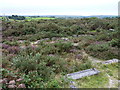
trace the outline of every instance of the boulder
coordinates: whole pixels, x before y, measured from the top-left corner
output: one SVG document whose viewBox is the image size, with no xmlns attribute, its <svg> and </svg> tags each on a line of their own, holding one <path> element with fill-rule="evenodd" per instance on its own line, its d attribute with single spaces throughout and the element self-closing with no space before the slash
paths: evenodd
<svg viewBox="0 0 120 90">
<path fill-rule="evenodd" d="M 15 81 L 19 82 L 23 80 L 24 79 L 20 78 Z"/>
<path fill-rule="evenodd" d="M 25 84 L 19 84 L 17 88 L 26 88 Z"/>
<path fill-rule="evenodd" d="M 15 80 L 11 80 L 10 82 L 9 80 L 9 84 L 15 84 Z"/>
<path fill-rule="evenodd" d="M 14 85 L 8 85 L 8 88 L 16 88 L 18 86 Z"/>
<path fill-rule="evenodd" d="M 74 57 L 77 59 L 82 59 L 83 58 L 81 54 L 78 54 Z"/>
<path fill-rule="evenodd" d="M 73 46 L 77 47 L 79 44 L 80 43 L 73 43 Z"/>
<path fill-rule="evenodd" d="M 77 50 L 75 49 L 70 49 L 70 52 L 73 53 L 77 52 Z"/>
<path fill-rule="evenodd" d="M 6 78 L 2 79 L 0 81 L 1 84 L 6 84 L 8 81 L 8 79 Z"/>
</svg>

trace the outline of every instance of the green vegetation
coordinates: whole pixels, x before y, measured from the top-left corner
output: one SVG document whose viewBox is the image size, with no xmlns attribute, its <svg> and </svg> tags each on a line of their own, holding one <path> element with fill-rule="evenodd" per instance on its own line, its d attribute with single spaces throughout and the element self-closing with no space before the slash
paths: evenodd
<svg viewBox="0 0 120 90">
<path fill-rule="evenodd" d="M 36 20 L 47 19 L 45 20 L 52 19 L 56 19 L 52 17 L 35 17 L 37 18 L 31 17 L 26 17 L 26 20 L 31 21 L 32 20 Z"/>
<path fill-rule="evenodd" d="M 0 17 L 0 20 L 2 20 L 2 17 Z"/>
<path fill-rule="evenodd" d="M 117 24 L 118 20 L 117 18 L 106 18 L 102 19 L 96 18 L 92 18 L 70 19 L 59 19 L 52 17 L 26 17 L 26 19 L 24 20 L 3 21 L 3 28 L 2 53 L 3 56 L 2 61 L 2 67 L 1 71 L 3 72 L 3 78 L 8 78 L 9 82 L 11 80 L 15 80 L 19 78 L 23 78 L 23 80 L 24 81 L 20 82 L 25 84 L 27 88 L 69 88 L 69 81 L 65 80 L 64 77 L 66 74 L 92 68 L 96 68 L 101 71 L 101 73 L 97 75 L 87 77 L 77 80 L 76 79 L 77 87 L 84 88 L 108 88 L 109 78 L 106 74 L 108 74 L 112 77 L 113 77 L 117 80 L 119 79 L 117 75 L 117 71 L 118 67 L 117 64 L 113 64 L 107 65 L 98 64 L 94 65 L 90 59 L 89 61 L 89 56 L 97 58 L 104 61 L 107 60 L 115 58 L 120 59 L 118 55 L 119 42 L 118 37 L 118 28 Z M 7 89 L 7 85 L 4 84 L 3 87 Z M 20 84 L 18 81 L 16 85 Z M 84 54 L 85 51 L 88 55 Z"/>
<path fill-rule="evenodd" d="M 13 16 L 8 16 L 9 19 L 20 20 L 25 20 L 25 17 L 23 16 L 11 15 Z"/>
<path fill-rule="evenodd" d="M 105 73 L 101 73 L 99 74 L 94 76 L 86 77 L 82 78 L 82 79 L 77 81 L 77 83 L 79 86 L 79 88 L 106 88 L 106 85 L 108 82 L 109 81 L 107 75 L 106 77 Z M 81 84 L 81 82 L 82 82 L 82 83 Z"/>
</svg>

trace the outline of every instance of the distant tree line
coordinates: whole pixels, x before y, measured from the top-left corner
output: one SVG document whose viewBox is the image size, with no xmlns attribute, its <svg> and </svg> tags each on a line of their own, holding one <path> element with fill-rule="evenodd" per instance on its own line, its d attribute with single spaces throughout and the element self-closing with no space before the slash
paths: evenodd
<svg viewBox="0 0 120 90">
<path fill-rule="evenodd" d="M 12 15 L 13 16 L 8 16 L 9 19 L 20 20 L 25 20 L 25 17 L 24 16 Z"/>
</svg>

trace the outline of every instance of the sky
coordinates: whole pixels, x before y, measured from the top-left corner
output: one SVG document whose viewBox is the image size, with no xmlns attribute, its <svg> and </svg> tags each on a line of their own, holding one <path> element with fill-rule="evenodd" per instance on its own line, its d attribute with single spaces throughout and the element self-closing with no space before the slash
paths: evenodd
<svg viewBox="0 0 120 90">
<path fill-rule="evenodd" d="M 118 15 L 118 4 L 119 0 L 0 0 L 0 15 L 5 15 L 3 14 L 8 15 L 86 15 L 84 16 L 93 15 Z"/>
</svg>

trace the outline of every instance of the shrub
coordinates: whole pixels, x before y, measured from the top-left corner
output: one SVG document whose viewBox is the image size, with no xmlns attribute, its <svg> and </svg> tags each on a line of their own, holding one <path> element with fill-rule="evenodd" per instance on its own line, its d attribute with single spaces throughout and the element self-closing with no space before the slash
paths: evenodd
<svg viewBox="0 0 120 90">
<path fill-rule="evenodd" d="M 58 43 L 54 43 L 53 45 L 58 48 L 59 48 L 59 52 L 66 52 L 70 50 L 72 46 L 73 45 L 69 42 L 64 43 L 60 42 Z"/>
<path fill-rule="evenodd" d="M 33 27 L 28 27 L 30 28 L 26 28 L 22 31 L 22 35 L 35 34 L 36 33 L 36 29 Z"/>
<path fill-rule="evenodd" d="M 112 39 L 109 43 L 112 47 L 119 46 L 119 40 L 117 39 Z"/>
<path fill-rule="evenodd" d="M 109 48 L 110 48 L 108 44 L 104 43 L 106 44 L 97 44 L 89 45 L 87 48 L 87 50 L 95 52 L 103 52 L 109 50 Z"/>
<path fill-rule="evenodd" d="M 39 61 L 40 63 L 40 58 L 41 54 L 37 53 L 39 54 L 37 54 L 34 56 L 30 55 L 24 56 L 19 55 L 14 58 L 13 59 L 13 65 L 21 71 L 24 72 L 29 73 L 27 72 L 35 70 L 38 68 L 36 66 Z"/>
<path fill-rule="evenodd" d="M 47 88 L 63 88 L 59 85 L 61 84 L 56 80 L 52 80 L 48 82 L 47 83 Z"/>
<path fill-rule="evenodd" d="M 24 81 L 23 82 L 27 87 L 28 88 L 36 88 L 34 87 L 39 88 L 44 88 L 44 81 L 39 75 L 37 71 L 31 71 L 33 72 L 29 72 L 26 76 L 26 74 L 23 74 L 22 77 Z"/>
<path fill-rule="evenodd" d="M 18 46 L 20 44 L 16 41 L 5 41 L 3 45 L 6 44 L 12 46 Z"/>
</svg>

